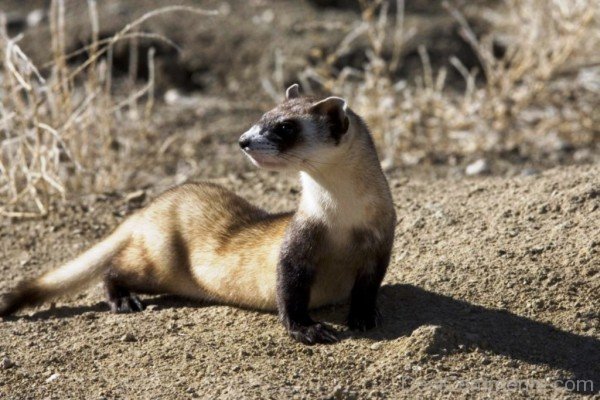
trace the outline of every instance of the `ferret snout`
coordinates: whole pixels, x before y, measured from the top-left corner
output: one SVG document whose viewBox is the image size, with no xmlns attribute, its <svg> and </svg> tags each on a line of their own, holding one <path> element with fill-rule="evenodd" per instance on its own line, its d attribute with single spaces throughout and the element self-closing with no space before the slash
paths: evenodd
<svg viewBox="0 0 600 400">
<path fill-rule="evenodd" d="M 251 142 L 251 139 L 242 135 L 239 140 L 239 144 L 242 150 L 244 150 L 248 149 Z"/>
<path fill-rule="evenodd" d="M 254 144 L 260 141 L 261 137 L 260 132 L 260 126 L 255 125 L 239 137 L 239 143 L 240 147 L 244 150 L 251 150 Z"/>
</svg>

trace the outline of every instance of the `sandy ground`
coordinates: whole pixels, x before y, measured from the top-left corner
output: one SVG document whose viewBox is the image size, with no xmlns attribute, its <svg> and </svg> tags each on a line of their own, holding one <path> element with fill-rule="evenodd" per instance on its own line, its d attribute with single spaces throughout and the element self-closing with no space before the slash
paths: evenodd
<svg viewBox="0 0 600 400">
<path fill-rule="evenodd" d="M 393 259 L 378 302 L 385 321 L 381 327 L 363 336 L 345 332 L 341 344 L 306 347 L 289 340 L 274 315 L 165 297 L 146 298 L 149 310 L 133 315 L 113 315 L 106 310 L 100 286 L 0 323 L 1 398 L 366 398 L 454 397 L 467 391 L 474 398 L 528 396 L 544 398 L 578 398 L 577 390 L 598 393 L 600 385 L 600 267 L 599 260 L 600 166 L 553 169 L 530 177 L 461 180 L 411 179 L 397 174 L 390 179 L 399 217 Z M 49 219 L 3 226 L 0 234 L 2 250 L 0 291 L 5 291 L 25 275 L 30 276 L 66 260 L 102 236 L 139 205 L 134 201 L 127 201 L 124 194 L 86 196 L 59 206 Z M 217 181 L 273 211 L 292 207 L 299 193 L 294 177 L 261 172 L 241 172 Z M 317 316 L 342 328 L 345 306 L 318 311 Z"/>
</svg>

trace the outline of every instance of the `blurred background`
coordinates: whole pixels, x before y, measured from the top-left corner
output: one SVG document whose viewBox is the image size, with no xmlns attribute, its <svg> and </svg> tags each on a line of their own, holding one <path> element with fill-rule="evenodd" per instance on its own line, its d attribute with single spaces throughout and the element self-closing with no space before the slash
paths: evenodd
<svg viewBox="0 0 600 400">
<path fill-rule="evenodd" d="M 219 178 L 253 169 L 237 150 L 236 139 L 262 113 L 282 99 L 286 86 L 298 81 L 307 95 L 333 94 L 346 97 L 351 107 L 368 121 L 378 146 L 383 166 L 388 173 L 410 176 L 463 177 L 486 175 L 534 175 L 549 167 L 597 163 L 600 159 L 600 5 L 597 0 L 481 0 L 477 1 L 341 0 L 159 1 L 1 0 L 0 43 L 0 212 L 9 217 L 45 216 L 51 202 L 82 193 L 133 190 L 150 187 L 162 188 L 191 179 Z"/>
</svg>

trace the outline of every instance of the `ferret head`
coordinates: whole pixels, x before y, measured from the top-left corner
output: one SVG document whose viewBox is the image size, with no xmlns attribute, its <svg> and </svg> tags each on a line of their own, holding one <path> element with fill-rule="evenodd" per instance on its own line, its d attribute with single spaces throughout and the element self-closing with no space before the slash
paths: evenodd
<svg viewBox="0 0 600 400">
<path fill-rule="evenodd" d="M 320 101 L 300 96 L 298 84 L 294 84 L 287 89 L 284 102 L 264 114 L 259 121 L 240 137 L 239 144 L 243 151 L 256 166 L 267 169 L 276 170 L 284 169 L 299 170 L 305 170 L 311 167 L 335 163 L 345 151 L 351 135 L 349 112 L 345 100 L 338 97 L 329 97 Z"/>
</svg>

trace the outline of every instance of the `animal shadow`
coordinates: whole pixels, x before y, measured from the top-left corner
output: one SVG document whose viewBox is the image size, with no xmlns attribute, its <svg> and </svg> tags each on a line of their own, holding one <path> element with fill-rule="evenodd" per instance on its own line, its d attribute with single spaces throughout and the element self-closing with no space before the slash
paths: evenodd
<svg viewBox="0 0 600 400">
<path fill-rule="evenodd" d="M 528 363 L 543 364 L 570 372 L 572 376 L 564 379 L 592 381 L 591 385 L 586 385 L 585 393 L 600 393 L 600 339 L 572 333 L 558 329 L 547 323 L 539 322 L 501 310 L 485 308 L 409 285 L 384 285 L 380 290 L 379 307 L 384 321 L 380 327 L 363 335 L 374 340 L 390 340 L 411 335 L 413 331 L 424 325 L 436 325 L 456 336 L 457 345 L 473 346 Z"/>
</svg>

